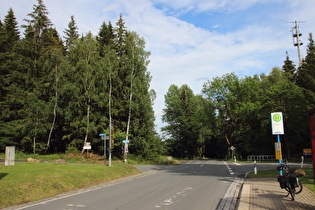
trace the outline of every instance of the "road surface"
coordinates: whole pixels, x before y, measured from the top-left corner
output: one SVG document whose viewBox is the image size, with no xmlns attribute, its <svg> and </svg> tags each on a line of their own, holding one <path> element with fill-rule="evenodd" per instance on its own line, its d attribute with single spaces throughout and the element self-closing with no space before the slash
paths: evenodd
<svg viewBox="0 0 315 210">
<path fill-rule="evenodd" d="M 55 209 L 70 210 L 100 209 L 109 210 L 158 210 L 166 209 L 173 210 L 196 209 L 200 210 L 205 209 L 216 209 L 221 200 L 229 187 L 234 180 L 236 175 L 232 173 L 223 161 L 209 160 L 198 160 L 182 165 L 163 166 L 154 172 L 150 171 L 141 176 L 116 183 L 109 184 L 103 187 L 96 188 L 83 192 L 78 192 L 74 194 L 67 194 L 64 196 L 54 198 L 34 204 L 18 208 L 30 210 L 42 209 L 49 210 Z"/>
</svg>

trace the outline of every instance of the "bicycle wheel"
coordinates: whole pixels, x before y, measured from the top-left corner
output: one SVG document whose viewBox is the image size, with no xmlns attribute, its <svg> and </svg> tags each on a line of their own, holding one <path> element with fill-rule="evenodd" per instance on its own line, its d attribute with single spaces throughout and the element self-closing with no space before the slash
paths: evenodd
<svg viewBox="0 0 315 210">
<path fill-rule="evenodd" d="M 300 180 L 298 180 L 298 185 L 295 189 L 295 194 L 298 194 L 302 192 L 303 188 L 303 186 Z"/>
<path fill-rule="evenodd" d="M 296 199 L 294 198 L 296 193 L 295 190 L 295 188 L 289 188 L 289 192 L 291 196 L 291 199 L 294 200 Z"/>
</svg>

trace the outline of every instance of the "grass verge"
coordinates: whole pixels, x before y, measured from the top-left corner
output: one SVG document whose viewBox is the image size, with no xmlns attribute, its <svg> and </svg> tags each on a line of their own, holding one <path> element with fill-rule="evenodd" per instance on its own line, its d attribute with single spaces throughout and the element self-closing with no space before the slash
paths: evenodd
<svg viewBox="0 0 315 210">
<path fill-rule="evenodd" d="M 80 165 L 58 164 L 28 163 L 17 163 L 13 166 L 6 166 L 0 165 L 0 209 L 9 206 L 37 200 L 53 196 L 61 193 L 111 181 L 118 178 L 133 175 L 140 173 L 137 169 L 130 165 L 120 164 L 114 164 L 110 167 L 103 165 Z"/>
<path fill-rule="evenodd" d="M 315 192 L 314 177 L 313 167 L 306 167 L 302 169 L 306 172 L 306 176 L 300 177 L 299 178 L 303 185 L 307 187 L 313 191 L 314 192 Z M 247 178 L 275 178 L 276 181 L 279 175 L 279 171 L 277 170 L 262 170 L 264 171 L 259 171 L 256 176 L 253 171 L 247 175 Z"/>
</svg>

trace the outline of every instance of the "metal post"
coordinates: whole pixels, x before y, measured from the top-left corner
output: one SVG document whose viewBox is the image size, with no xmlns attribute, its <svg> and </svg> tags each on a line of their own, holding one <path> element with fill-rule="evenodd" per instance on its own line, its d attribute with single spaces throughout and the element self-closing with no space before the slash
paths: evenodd
<svg viewBox="0 0 315 210">
<path fill-rule="evenodd" d="M 277 142 L 281 144 L 280 139 L 280 135 L 277 135 Z M 282 164 L 282 156 L 280 160 L 279 158 L 279 164 Z M 283 175 L 282 170 L 280 170 L 279 173 L 281 176 Z"/>
<path fill-rule="evenodd" d="M 112 139 L 111 130 L 111 123 L 109 126 L 109 149 L 108 147 L 109 155 L 109 166 L 113 165 L 111 163 L 111 137 Z"/>
<path fill-rule="evenodd" d="M 106 139 L 106 134 L 102 133 L 98 135 L 101 136 L 101 140 L 104 140 L 104 165 L 106 161 L 106 141 L 107 137 Z"/>
</svg>

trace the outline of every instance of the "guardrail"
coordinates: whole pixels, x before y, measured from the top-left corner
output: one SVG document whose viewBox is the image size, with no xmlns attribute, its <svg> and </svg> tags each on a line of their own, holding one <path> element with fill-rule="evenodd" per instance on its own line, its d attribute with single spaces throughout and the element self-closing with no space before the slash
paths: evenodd
<svg viewBox="0 0 315 210">
<path fill-rule="evenodd" d="M 275 155 L 248 155 L 247 157 L 247 161 L 255 161 L 253 160 L 260 161 L 275 161 Z"/>
</svg>

